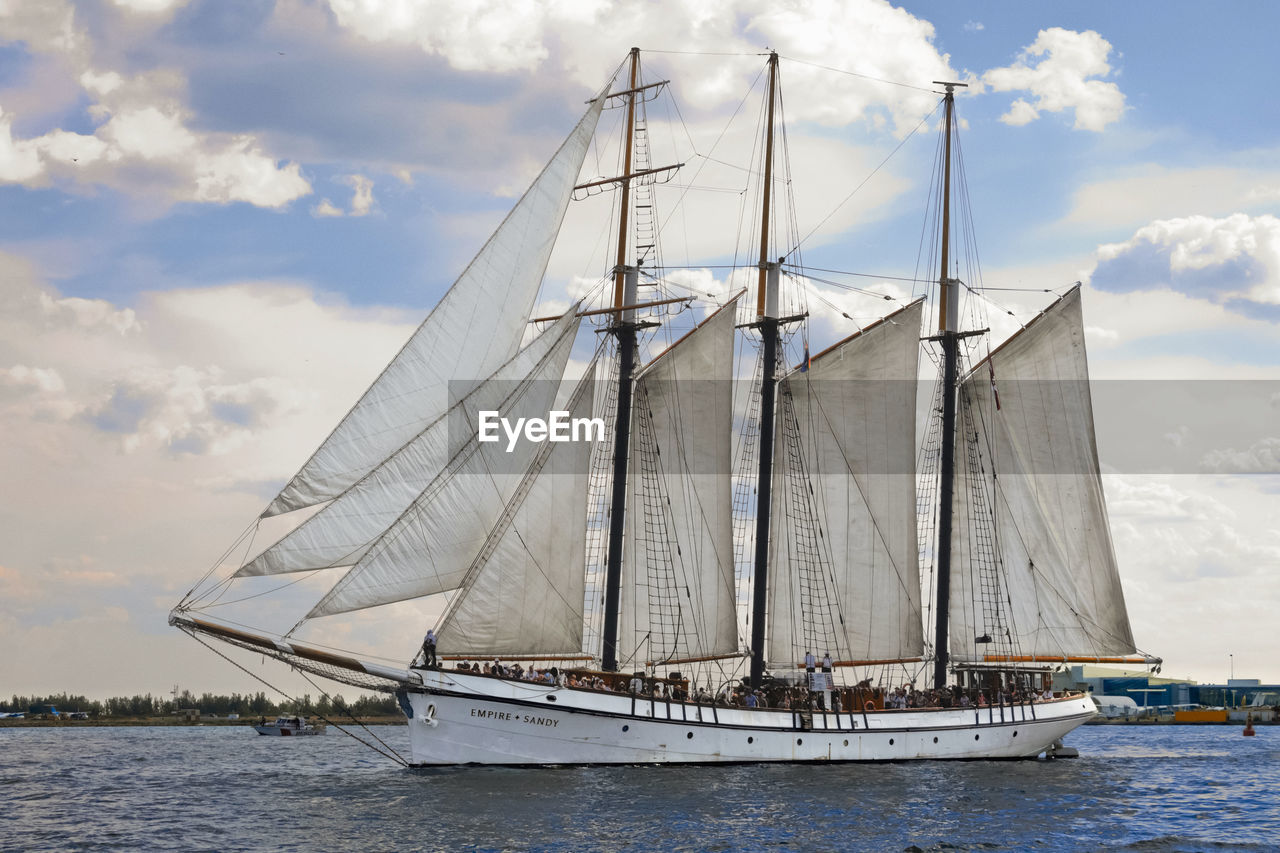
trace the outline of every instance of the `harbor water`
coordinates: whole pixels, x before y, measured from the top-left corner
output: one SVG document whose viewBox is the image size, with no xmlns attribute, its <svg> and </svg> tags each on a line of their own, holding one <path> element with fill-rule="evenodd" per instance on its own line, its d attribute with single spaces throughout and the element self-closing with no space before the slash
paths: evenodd
<svg viewBox="0 0 1280 853">
<path fill-rule="evenodd" d="M 242 726 L 121 728 L 0 728 L 0 847 L 6 850 L 283 850 L 310 851 L 419 850 L 677 850 L 1016 850 L 1259 851 L 1280 849 L 1280 727 L 1261 727 L 1256 737 L 1244 738 L 1236 726 L 1092 726 L 1078 730 L 1067 739 L 1082 758 L 1056 761 L 686 767 L 459 768 L 407 771 L 333 729 L 320 738 L 265 738 Z M 378 727 L 377 735 L 407 754 L 405 727 Z"/>
</svg>

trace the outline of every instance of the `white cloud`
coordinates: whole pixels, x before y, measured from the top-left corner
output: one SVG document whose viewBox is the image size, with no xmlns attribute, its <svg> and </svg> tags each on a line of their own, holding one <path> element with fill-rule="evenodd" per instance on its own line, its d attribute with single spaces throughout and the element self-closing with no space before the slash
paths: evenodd
<svg viewBox="0 0 1280 853">
<path fill-rule="evenodd" d="M 1017 99 L 1012 103 L 1008 112 L 1001 117 L 1001 121 L 1012 126 L 1021 126 L 1029 123 L 1039 118 L 1039 111 L 1028 102 L 1022 99 Z"/>
<path fill-rule="evenodd" d="M 364 175 L 352 174 L 341 177 L 339 181 L 353 188 L 353 194 L 349 210 L 345 211 L 326 197 L 310 210 L 315 217 L 340 217 L 344 216 L 361 217 L 370 214 L 375 201 L 372 193 L 373 181 Z"/>
<path fill-rule="evenodd" d="M 1167 670 L 1203 679 L 1210 678 L 1230 650 L 1272 648 L 1267 633 L 1271 620 L 1267 615 L 1280 597 L 1280 535 L 1266 519 L 1275 517 L 1280 496 L 1249 485 L 1255 478 L 1191 476 L 1162 477 L 1106 475 L 1105 480 L 1108 509 L 1129 612 L 1138 647 L 1165 658 Z M 1229 640 L 1184 629 L 1187 624 L 1234 626 Z M 1273 664 L 1257 656 L 1244 664 L 1260 672 Z"/>
<path fill-rule="evenodd" d="M 1215 450 L 1205 455 L 1201 462 L 1202 470 L 1213 473 L 1234 474 L 1280 474 L 1280 438 L 1264 438 L 1243 450 L 1229 449 Z"/>
<path fill-rule="evenodd" d="M 109 329 L 121 335 L 138 332 L 141 328 L 134 311 L 128 308 L 118 309 L 105 300 L 74 297 L 57 297 L 48 292 L 40 291 L 37 298 L 46 325 L 70 327 L 86 330 Z"/>
<path fill-rule="evenodd" d="M 1177 169 L 1148 164 L 1126 168 L 1124 175 L 1086 183 L 1074 191 L 1071 209 L 1063 222 L 1099 228 L 1134 227 L 1156 219 L 1196 214 L 1221 215 L 1263 207 L 1269 196 L 1280 187 L 1280 173 L 1259 169 L 1218 166 Z"/>
<path fill-rule="evenodd" d="M 116 6 L 140 13 L 148 14 L 169 13 L 185 5 L 189 0 L 113 0 Z"/>
<path fill-rule="evenodd" d="M 84 40 L 83 34 L 76 27 L 73 7 L 65 0 L 40 0 L 36 2 L 23 2 L 19 0 L 11 0 L 0 4 L 0 40 L 7 42 L 23 41 L 34 52 L 48 52 L 67 53 L 80 49 Z"/>
<path fill-rule="evenodd" d="M 59 373 L 54 369 L 33 368 L 22 365 L 16 365 L 10 368 L 0 368 L 0 386 L 7 386 L 11 388 L 30 389 L 41 392 L 59 392 L 65 390 L 65 385 Z"/>
<path fill-rule="evenodd" d="M 544 4 L 531 0 L 437 0 L 431 3 L 404 3 L 397 0 L 328 0 L 338 24 L 373 42 L 388 41 L 415 45 L 428 53 L 445 56 L 453 67 L 466 71 L 482 70 L 499 72 L 534 69 L 549 53 L 542 42 L 548 19 L 559 18 L 570 9 L 569 4 Z"/>
<path fill-rule="evenodd" d="M 86 110 L 98 126 L 92 133 L 75 133 L 56 128 L 29 138 L 14 138 L 12 116 L 0 110 L 0 181 L 42 187 L 54 182 L 107 185 L 128 192 L 159 193 L 165 200 L 222 203 L 241 201 L 263 207 L 280 207 L 312 191 L 297 163 L 282 164 L 264 152 L 261 143 L 253 136 L 192 130 L 190 112 L 185 106 L 185 79 L 176 71 L 155 69 L 130 77 L 90 66 L 91 42 L 77 25 L 74 6 L 60 0 L 0 5 L 0 41 L 24 41 L 31 52 L 56 54 L 72 80 L 96 100 Z M 182 0 L 116 0 L 136 12 L 169 13 L 182 4 Z M 153 27 L 165 16 L 151 14 Z M 139 165 L 145 169 L 145 180 L 138 180 Z"/>
<path fill-rule="evenodd" d="M 340 217 L 344 215 L 344 212 L 333 204 L 328 198 L 323 198 L 312 210 L 313 215 L 320 217 Z"/>
<path fill-rule="evenodd" d="M 802 63 L 791 63 L 786 70 L 787 110 L 791 121 L 809 120 L 840 126 L 869 117 L 883 122 L 886 110 L 899 131 L 908 129 L 937 104 L 936 95 L 832 73 L 805 63 L 830 66 L 888 80 L 927 85 L 934 79 L 954 79 L 958 76 L 935 46 L 933 25 L 883 0 L 852 0 L 842 3 L 807 0 L 781 5 L 761 0 L 661 0 L 649 3 L 564 0 L 558 2 L 455 0 L 408 4 L 394 0 L 328 0 L 338 24 L 365 40 L 415 46 L 463 71 L 530 72 L 552 62 L 569 71 L 576 81 L 593 89 L 601 84 L 604 70 L 616 67 L 623 57 L 615 42 L 598 37 L 601 31 L 627 32 L 631 44 L 666 44 L 692 55 L 702 50 L 716 55 L 683 57 L 683 74 L 674 82 L 688 103 L 700 109 L 736 104 L 748 82 L 759 78 L 764 44 Z"/>
<path fill-rule="evenodd" d="M 350 215 L 357 217 L 368 215 L 374 203 L 374 199 L 372 191 L 373 181 L 365 176 L 357 174 L 346 176 L 345 181 L 353 188 L 354 192 L 350 209 Z"/>
<path fill-rule="evenodd" d="M 964 25 L 963 29 L 968 32 L 976 32 L 983 31 L 985 28 L 984 23 L 970 20 Z"/>
<path fill-rule="evenodd" d="M 1099 131 L 1122 117 L 1126 98 L 1115 83 L 1092 78 L 1105 77 L 1112 71 L 1107 59 L 1113 47 L 1095 31 L 1077 32 L 1056 27 L 1039 31 L 1036 41 L 1026 48 L 1012 65 L 986 71 L 982 76 L 982 82 L 996 92 L 1027 91 L 1034 97 L 1034 104 L 1019 98 L 1002 118 L 1007 124 L 1022 125 L 1035 119 L 1040 111 L 1057 112 L 1074 109 L 1076 129 Z"/>
<path fill-rule="evenodd" d="M 1271 215 L 1251 216 L 1239 213 L 1223 218 L 1193 216 L 1155 221 L 1141 228 L 1127 241 L 1102 245 L 1097 252 L 1098 264 L 1091 278 L 1096 287 L 1109 290 L 1134 290 L 1166 288 L 1223 303 L 1238 301 L 1270 306 L 1280 305 L 1280 218 Z"/>
</svg>

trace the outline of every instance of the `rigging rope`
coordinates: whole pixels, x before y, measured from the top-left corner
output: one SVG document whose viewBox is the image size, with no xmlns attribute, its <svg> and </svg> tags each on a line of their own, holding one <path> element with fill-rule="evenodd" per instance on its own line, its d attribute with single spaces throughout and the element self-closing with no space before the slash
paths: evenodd
<svg viewBox="0 0 1280 853">
<path fill-rule="evenodd" d="M 299 700 L 280 688 L 271 683 L 218 649 L 208 643 L 194 632 L 187 630 L 188 634 L 199 643 L 270 689 L 275 691 L 293 703 L 300 704 Z M 401 755 L 379 738 L 376 739 L 386 747 L 387 752 L 362 739 L 339 724 L 330 720 L 325 715 L 317 713 L 319 717 L 353 739 L 385 757 L 406 767 L 411 765 Z M 298 667 L 293 668 L 306 677 Z M 317 687 L 323 695 L 327 695 L 323 690 Z"/>
</svg>

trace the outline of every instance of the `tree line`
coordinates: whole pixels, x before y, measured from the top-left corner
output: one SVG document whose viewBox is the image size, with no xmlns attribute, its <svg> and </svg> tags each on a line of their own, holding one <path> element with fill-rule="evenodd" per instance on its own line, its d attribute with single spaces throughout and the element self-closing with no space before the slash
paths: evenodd
<svg viewBox="0 0 1280 853">
<path fill-rule="evenodd" d="M 362 696 L 349 703 L 341 694 L 323 695 L 316 701 L 307 693 L 296 701 L 274 702 L 263 692 L 227 695 L 203 693 L 198 696 L 185 689 L 175 699 L 156 697 L 150 694 L 116 697 L 96 701 L 81 695 L 67 693 L 27 696 L 13 695 L 7 707 L 0 711 L 38 713 L 52 706 L 60 713 L 83 711 L 97 717 L 151 717 L 172 715 L 180 709 L 196 709 L 203 715 L 224 716 L 231 713 L 261 716 L 281 714 L 321 715 L 386 716 L 400 713 L 396 699 L 389 695 Z"/>
</svg>

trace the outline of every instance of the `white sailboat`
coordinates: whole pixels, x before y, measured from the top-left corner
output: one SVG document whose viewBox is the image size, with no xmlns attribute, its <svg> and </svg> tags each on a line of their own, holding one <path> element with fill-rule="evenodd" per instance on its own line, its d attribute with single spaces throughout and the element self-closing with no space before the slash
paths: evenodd
<svg viewBox="0 0 1280 853">
<path fill-rule="evenodd" d="M 664 300 L 641 301 L 639 263 L 653 249 L 630 231 L 650 205 L 647 185 L 670 171 L 638 159 L 638 112 L 663 83 L 643 85 L 635 49 L 621 91 L 597 97 L 555 156 L 411 339 L 263 513 L 263 519 L 319 505 L 314 514 L 214 586 L 198 585 L 171 613 L 171 623 L 194 636 L 218 639 L 343 683 L 396 693 L 409 720 L 412 764 L 547 764 L 1023 758 L 1056 753 L 1062 737 L 1097 712 L 1084 694 L 1045 692 L 1049 666 L 1073 660 L 1154 660 L 1136 655 L 1110 539 L 1093 434 L 1078 287 L 967 371 L 962 368 L 958 281 L 948 273 L 948 199 L 944 197 L 938 331 L 924 337 L 942 351 L 933 460 L 921 463 L 915 425 L 924 300 L 913 301 L 791 369 L 783 367 L 784 334 L 804 316 L 783 316 L 770 230 L 777 56 L 770 56 L 758 280 L 753 311 L 739 294 L 712 308 L 695 329 L 643 363 L 640 342 Z M 520 347 L 556 235 L 574 189 L 617 191 L 619 223 L 611 307 L 576 306 Z M 442 664 L 387 665 L 291 638 L 299 624 L 432 595 L 449 598 L 437 629 Z M 246 579 L 324 570 L 341 575 L 288 633 L 251 629 L 208 614 L 215 591 Z M 609 423 L 607 441 L 480 442 L 476 428 L 481 411 L 540 418 L 556 408 L 582 423 L 603 412 Z M 579 185 L 577 177 L 605 105 L 626 109 L 623 175 Z M 761 357 L 748 402 L 746 454 L 733 459 L 734 434 L 745 428 L 735 401 L 735 338 L 745 326 Z M 608 316 L 608 340 L 580 380 L 564 378 L 583 315 Z M 950 185 L 953 84 L 944 84 L 947 190 Z M 746 512 L 735 512 L 735 471 L 746 488 L 757 496 Z M 748 626 L 736 569 L 751 563 Z M 934 682 L 920 691 L 893 689 L 928 669 Z"/>
</svg>

